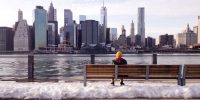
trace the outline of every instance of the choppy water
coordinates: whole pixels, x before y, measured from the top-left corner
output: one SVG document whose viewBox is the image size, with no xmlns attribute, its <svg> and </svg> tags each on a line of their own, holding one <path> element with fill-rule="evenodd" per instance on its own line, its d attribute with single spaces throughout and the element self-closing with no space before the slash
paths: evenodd
<svg viewBox="0 0 200 100">
<path fill-rule="evenodd" d="M 78 54 L 79 55 L 71 54 L 41 54 L 39 55 L 35 55 L 34 58 L 34 74 L 36 79 L 51 79 L 68 80 L 69 78 L 74 79 L 76 78 L 74 77 L 81 77 L 83 73 L 83 66 L 90 63 L 90 55 Z M 25 79 L 27 78 L 28 55 L 0 55 L 0 80 Z M 200 64 L 200 54 L 158 54 L 158 59 L 157 63 L 160 64 Z M 152 54 L 125 54 L 124 57 L 127 60 L 128 64 L 151 64 L 152 62 Z M 111 64 L 112 59 L 114 59 L 115 55 L 113 54 L 110 54 L 106 55 L 96 55 L 95 59 L 95 63 L 98 64 Z"/>
</svg>

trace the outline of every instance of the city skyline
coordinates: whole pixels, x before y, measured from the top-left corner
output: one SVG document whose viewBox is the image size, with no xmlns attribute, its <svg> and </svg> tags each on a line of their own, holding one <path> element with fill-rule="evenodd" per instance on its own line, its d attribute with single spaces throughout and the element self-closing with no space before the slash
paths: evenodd
<svg viewBox="0 0 200 100">
<path fill-rule="evenodd" d="M 124 25 L 128 35 L 130 34 L 130 30 L 132 19 L 135 25 L 137 22 L 137 11 L 138 7 L 145 7 L 145 26 L 146 36 L 151 36 L 157 38 L 161 35 L 166 33 L 175 35 L 183 30 L 188 23 L 190 24 L 191 28 L 197 25 L 197 19 L 200 14 L 199 7 L 198 5 L 200 2 L 199 0 L 192 0 L 188 1 L 184 0 L 160 0 L 156 1 L 150 0 L 122 0 L 124 1 L 118 0 L 105 0 L 105 5 L 107 9 L 108 27 L 113 28 L 117 27 L 118 31 L 118 37 L 121 33 L 121 26 Z M 34 8 L 38 5 L 43 6 L 46 11 L 52 1 L 55 9 L 57 9 L 57 17 L 59 28 L 63 26 L 64 20 L 64 9 L 70 9 L 73 13 L 73 17 L 78 23 L 79 19 L 79 15 L 86 15 L 87 19 L 91 19 L 99 21 L 100 17 L 100 10 L 103 5 L 103 0 L 84 0 L 80 1 L 74 0 L 70 0 L 66 1 L 62 0 L 46 0 L 48 1 L 36 0 L 33 1 L 29 0 L 19 0 L 15 1 L 11 0 L 0 0 L 1 4 L 0 9 L 1 14 L 0 19 L 0 26 L 5 26 L 12 27 L 17 20 L 18 19 L 17 14 L 20 8 L 23 12 L 24 19 L 26 19 L 29 25 L 33 25 L 33 12 Z M 137 34 L 137 26 L 135 26 L 135 34 Z"/>
</svg>

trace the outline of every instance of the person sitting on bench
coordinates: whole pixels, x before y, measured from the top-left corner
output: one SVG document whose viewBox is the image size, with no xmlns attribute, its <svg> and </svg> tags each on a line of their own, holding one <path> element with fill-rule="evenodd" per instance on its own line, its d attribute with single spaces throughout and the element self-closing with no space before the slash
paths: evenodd
<svg viewBox="0 0 200 100">
<path fill-rule="evenodd" d="M 122 65 L 127 64 L 127 61 L 126 60 L 122 58 L 122 52 L 120 51 L 119 50 L 116 54 L 116 58 L 113 60 L 112 61 L 113 64 L 118 65 Z M 120 81 L 120 85 L 125 85 L 123 82 L 123 78 L 121 78 Z M 114 78 L 112 78 L 111 83 L 113 86 L 114 84 Z"/>
</svg>

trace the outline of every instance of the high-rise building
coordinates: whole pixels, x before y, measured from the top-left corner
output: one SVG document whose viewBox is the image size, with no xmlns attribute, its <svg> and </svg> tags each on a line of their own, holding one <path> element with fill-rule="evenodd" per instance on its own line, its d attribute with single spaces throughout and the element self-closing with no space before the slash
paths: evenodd
<svg viewBox="0 0 200 100">
<path fill-rule="evenodd" d="M 57 38 L 59 38 L 58 35 L 58 27 L 57 29 L 58 24 L 57 21 L 48 21 L 48 32 L 47 39 L 47 43 L 49 47 L 57 47 L 58 45 L 59 40 L 58 42 L 59 39 Z"/>
<path fill-rule="evenodd" d="M 98 32 L 99 28 L 99 22 L 94 20 L 86 20 L 85 22 L 84 20 L 81 26 L 82 30 L 82 44 L 88 45 L 93 44 L 98 44 L 98 38 L 99 30 Z"/>
<path fill-rule="evenodd" d="M 110 44 L 110 28 L 107 28 L 106 31 L 106 44 Z"/>
<path fill-rule="evenodd" d="M 134 45 L 135 41 L 135 32 L 133 20 L 131 24 L 130 36 L 131 40 L 131 44 Z"/>
<path fill-rule="evenodd" d="M 57 21 L 57 15 L 56 12 L 57 14 L 56 10 L 56 8 L 55 10 L 52 2 L 51 1 L 48 11 L 48 21 Z"/>
<path fill-rule="evenodd" d="M 121 32 L 122 30 L 122 36 L 123 34 L 126 38 L 126 31 L 124 25 L 122 25 Z"/>
<path fill-rule="evenodd" d="M 166 34 L 164 35 L 160 35 L 159 40 L 159 47 L 165 47 L 174 48 L 174 37 L 175 36 Z"/>
<path fill-rule="evenodd" d="M 86 15 L 79 15 L 79 22 L 87 20 L 86 19 Z"/>
<path fill-rule="evenodd" d="M 100 38 L 101 41 L 99 42 L 104 43 L 106 43 L 106 35 L 107 21 L 107 9 L 104 5 L 104 1 L 103 3 L 103 6 L 101 7 L 100 16 L 100 23 L 102 27 L 100 32 L 101 40 Z"/>
<path fill-rule="evenodd" d="M 197 34 L 196 34 L 190 29 L 189 24 L 188 24 L 186 28 L 183 32 L 178 34 L 177 39 L 178 37 L 177 42 L 177 47 L 182 48 L 187 48 L 197 43 Z"/>
<path fill-rule="evenodd" d="M 141 8 L 138 8 L 138 31 L 137 35 L 138 33 L 141 37 L 141 47 L 144 47 L 145 45 L 145 10 L 142 6 Z"/>
<path fill-rule="evenodd" d="M 156 44 L 156 40 L 155 39 L 151 37 L 147 37 L 145 40 L 146 44 L 145 42 L 145 47 L 148 49 L 154 49 L 156 47 L 155 42 Z"/>
<path fill-rule="evenodd" d="M 137 34 L 135 36 L 135 46 L 137 47 L 141 47 L 141 35 Z"/>
<path fill-rule="evenodd" d="M 116 40 L 117 40 L 117 28 L 110 28 L 110 39 L 112 42 Z"/>
<path fill-rule="evenodd" d="M 198 16 L 198 29 L 200 29 L 200 16 Z M 197 38 L 199 44 L 200 42 L 200 31 L 198 31 L 198 40 Z"/>
<path fill-rule="evenodd" d="M 20 16 L 18 20 L 18 22 L 16 22 L 15 27 L 16 27 L 14 38 L 14 51 L 27 51 L 31 50 L 31 45 L 32 47 L 31 40 L 31 30 L 30 32 L 29 27 L 26 20 L 20 18 L 24 18 L 23 17 L 22 13 L 24 13 L 20 10 L 19 9 L 18 16 Z"/>
<path fill-rule="evenodd" d="M 52 47 L 57 47 L 59 42 L 58 29 L 58 25 L 57 18 L 56 9 L 54 9 L 53 5 L 52 1 L 49 7 L 48 14 L 48 31 L 47 38 L 48 36 L 47 41 L 48 46 L 52 46 L 50 47 L 54 46 Z"/>
<path fill-rule="evenodd" d="M 38 50 L 40 48 L 47 47 L 47 28 L 48 30 L 47 25 L 48 27 L 47 20 L 47 11 L 45 9 L 44 10 L 42 6 L 36 6 L 36 9 L 34 11 L 34 24 L 35 40 L 35 50 Z"/>
<path fill-rule="evenodd" d="M 71 10 L 69 9 L 64 9 L 64 26 L 71 24 L 73 24 L 73 15 Z"/>
<path fill-rule="evenodd" d="M 193 32 L 196 34 L 198 34 L 198 26 L 194 26 L 193 28 Z"/>
<path fill-rule="evenodd" d="M 0 51 L 13 51 L 13 42 L 14 32 L 12 28 L 6 27 L 0 27 Z"/>
<path fill-rule="evenodd" d="M 67 44 L 69 44 L 69 45 L 74 47 L 75 48 L 76 48 L 78 44 L 77 43 L 77 25 L 75 21 L 71 24 L 69 24 L 65 26 L 64 31 L 65 36 Z"/>
<path fill-rule="evenodd" d="M 19 8 L 18 15 L 18 21 L 24 20 L 23 19 L 23 13 Z"/>
<path fill-rule="evenodd" d="M 64 27 L 61 27 L 60 30 L 60 43 L 65 44 L 66 40 L 66 38 L 64 32 Z"/>
</svg>

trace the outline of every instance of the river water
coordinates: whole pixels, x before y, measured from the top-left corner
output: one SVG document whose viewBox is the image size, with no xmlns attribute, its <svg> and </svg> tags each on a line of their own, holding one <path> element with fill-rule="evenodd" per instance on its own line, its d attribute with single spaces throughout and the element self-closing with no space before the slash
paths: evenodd
<svg viewBox="0 0 200 100">
<path fill-rule="evenodd" d="M 83 73 L 83 66 L 90 63 L 90 55 L 82 54 L 36 54 L 38 55 L 34 55 L 34 77 L 37 79 L 47 79 L 68 80 L 74 80 L 78 77 L 82 77 Z M 0 80 L 8 80 L 23 79 L 27 79 L 27 73 L 28 59 L 28 55 L 0 55 Z M 158 59 L 157 63 L 160 64 L 200 64 L 200 54 L 158 54 Z M 151 64 L 152 62 L 152 54 L 124 54 L 124 58 L 127 60 L 128 64 Z M 102 55 L 95 55 L 95 63 L 98 64 L 111 64 L 113 59 L 115 58 L 115 54 L 106 54 Z"/>
</svg>

